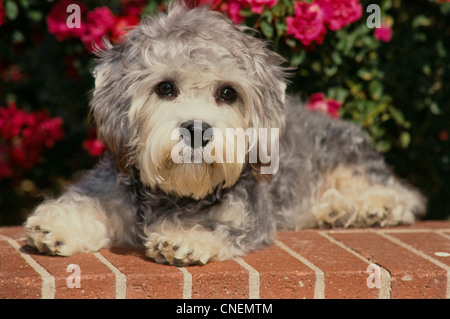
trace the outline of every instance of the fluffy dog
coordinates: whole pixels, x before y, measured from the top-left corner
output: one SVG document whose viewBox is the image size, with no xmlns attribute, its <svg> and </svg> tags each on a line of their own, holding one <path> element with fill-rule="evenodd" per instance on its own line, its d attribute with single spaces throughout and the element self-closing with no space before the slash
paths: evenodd
<svg viewBox="0 0 450 319">
<path fill-rule="evenodd" d="M 352 124 L 303 109 L 299 99 L 285 96 L 287 69 L 283 67 L 284 59 L 270 50 L 264 42 L 248 35 L 221 14 L 204 8 L 188 9 L 177 3 L 169 8 L 168 13 L 146 18 L 118 45 L 108 44 L 99 54 L 99 62 L 94 71 L 96 82 L 91 105 L 99 136 L 110 151 L 98 165 L 56 199 L 48 200 L 38 206 L 25 223 L 27 243 L 45 253 L 65 256 L 117 245 L 131 245 L 145 248 L 146 254 L 152 261 L 180 266 L 199 264 L 232 258 L 269 245 L 273 240 L 277 229 L 296 229 L 315 227 L 346 227 L 389 226 L 412 222 L 425 211 L 425 200 L 419 192 L 395 178 L 386 166 L 381 155 L 373 150 L 366 135 Z"/>
</svg>

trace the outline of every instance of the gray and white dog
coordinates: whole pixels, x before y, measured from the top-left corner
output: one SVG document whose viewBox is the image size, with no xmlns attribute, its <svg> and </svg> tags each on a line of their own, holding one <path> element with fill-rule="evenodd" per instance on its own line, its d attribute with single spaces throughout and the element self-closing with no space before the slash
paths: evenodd
<svg viewBox="0 0 450 319">
<path fill-rule="evenodd" d="M 46 201 L 36 208 L 25 224 L 27 243 L 45 253 L 64 256 L 119 245 L 131 245 L 145 248 L 146 255 L 155 262 L 183 266 L 224 260 L 245 254 L 268 245 L 273 241 L 277 229 L 297 229 L 313 227 L 347 227 L 388 226 L 412 222 L 425 211 L 425 200 L 421 194 L 392 175 L 380 154 L 373 150 L 366 135 L 352 124 L 304 109 L 299 99 L 285 96 L 287 69 L 283 68 L 284 59 L 268 49 L 266 43 L 248 35 L 221 14 L 205 8 L 188 9 L 179 4 L 173 4 L 166 13 L 146 18 L 117 45 L 108 44 L 99 54 L 99 62 L 94 72 L 96 82 L 91 105 L 99 136 L 110 151 L 96 167 L 77 183 L 67 189 L 59 198 Z M 244 151 L 237 148 L 244 145 Z"/>
</svg>

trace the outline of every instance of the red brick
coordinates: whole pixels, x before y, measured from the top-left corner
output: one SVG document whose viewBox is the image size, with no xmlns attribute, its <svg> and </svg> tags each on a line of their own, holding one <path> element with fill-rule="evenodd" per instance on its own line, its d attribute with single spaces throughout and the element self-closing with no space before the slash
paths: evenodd
<svg viewBox="0 0 450 319">
<path fill-rule="evenodd" d="M 367 288 L 367 279 L 369 275 L 366 271 L 369 264 L 360 259 L 322 236 L 316 230 L 305 230 L 298 232 L 284 232 L 278 234 L 279 239 L 324 272 L 325 280 L 325 298 L 378 298 L 379 290 Z"/>
<path fill-rule="evenodd" d="M 115 298 L 115 287 L 110 283 L 114 282 L 114 274 L 92 254 L 85 253 L 67 257 L 50 256 L 39 254 L 34 250 L 25 245 L 25 242 L 19 242 L 23 247 L 22 249 L 29 255 L 55 278 L 55 298 L 62 299 L 71 298 L 69 299 L 102 298 Z M 74 274 L 73 270 L 68 272 L 68 266 L 72 264 L 78 265 L 80 269 L 80 288 L 74 287 L 70 289 L 67 283 L 67 279 Z"/>
<path fill-rule="evenodd" d="M 213 299 L 223 298 L 228 299 L 233 298 L 237 299 L 244 298 L 249 298 L 249 276 L 248 271 L 232 260 L 227 260 L 229 261 L 210 263 L 204 266 L 194 266 L 186 268 L 188 272 L 192 275 L 192 298 Z"/>
<path fill-rule="evenodd" d="M 282 298 L 314 298 L 314 289 L 316 280 L 314 271 L 275 245 L 272 245 L 271 247 L 257 251 L 243 258 L 249 265 L 259 272 L 260 280 L 260 298 L 269 298 L 273 299 Z"/>
<path fill-rule="evenodd" d="M 421 257 L 381 236 L 374 232 L 353 232 L 348 233 L 334 233 L 330 235 L 345 244 L 373 262 L 388 270 L 392 279 L 392 298 L 445 298 L 447 277 L 446 271 Z"/>
<path fill-rule="evenodd" d="M 448 238 L 444 237 L 437 233 L 422 232 L 402 233 L 387 233 L 391 236 L 397 238 L 403 242 L 424 253 L 430 257 L 450 267 L 450 237 Z M 438 253 L 449 254 L 443 256 Z"/>
<path fill-rule="evenodd" d="M 99 252 L 122 273 L 126 276 L 127 285 L 126 288 L 126 298 L 130 298 L 134 299 L 143 298 L 161 299 L 168 298 L 181 298 L 183 295 L 183 275 L 181 271 L 175 267 L 162 265 L 151 262 L 145 255 L 143 250 L 120 248 L 113 248 L 109 250 L 104 249 Z"/>
<path fill-rule="evenodd" d="M 23 259 L 19 252 L 16 251 L 8 242 L 1 239 L 0 236 L 0 299 L 11 298 L 41 298 L 42 296 L 41 292 L 42 282 L 40 275 Z"/>
<path fill-rule="evenodd" d="M 113 298 L 117 297 L 138 298 L 245 298 L 253 297 L 268 298 L 378 298 L 383 289 L 367 288 L 367 266 L 371 263 L 377 263 L 390 273 L 392 291 L 386 290 L 391 298 L 445 298 L 450 294 L 448 279 L 450 259 L 446 254 L 450 249 L 450 221 L 434 221 L 387 229 L 313 230 L 304 230 L 297 232 L 279 232 L 277 244 L 237 259 L 200 266 L 180 268 L 155 264 L 146 258 L 143 250 L 122 248 L 103 249 L 98 253 L 89 253 L 68 257 L 54 257 L 42 255 L 25 246 L 23 227 L 0 227 L 0 298 L 40 298 L 44 297 L 67 298 Z M 81 288 L 67 288 L 67 279 L 72 273 L 66 271 L 69 264 L 79 264 L 81 272 Z"/>
</svg>

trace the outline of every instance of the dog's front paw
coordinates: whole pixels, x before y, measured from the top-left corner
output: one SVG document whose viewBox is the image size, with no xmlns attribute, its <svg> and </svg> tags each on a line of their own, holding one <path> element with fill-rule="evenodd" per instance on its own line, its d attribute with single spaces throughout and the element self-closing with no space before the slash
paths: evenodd
<svg viewBox="0 0 450 319">
<path fill-rule="evenodd" d="M 53 200 L 40 205 L 24 224 L 25 228 L 26 241 L 28 245 L 35 248 L 40 252 L 52 255 L 67 256 L 86 251 L 98 250 L 107 244 L 106 229 L 96 217 L 94 212 L 83 205 L 78 205 L 73 202 L 60 202 Z"/>
<path fill-rule="evenodd" d="M 68 240 L 70 235 L 70 230 L 65 220 L 67 212 L 63 208 L 52 205 L 44 204 L 30 217 L 26 220 L 25 227 L 26 241 L 28 245 L 36 248 L 39 252 L 54 255 L 59 255 L 66 256 L 71 255 L 77 252 L 76 247 L 71 247 L 72 243 Z"/>
<path fill-rule="evenodd" d="M 205 230 L 181 230 L 162 233 L 154 232 L 147 232 L 148 236 L 145 244 L 146 250 L 146 255 L 153 261 L 158 263 L 179 266 L 202 265 L 212 261 L 224 260 L 233 257 L 230 250 L 217 235 Z"/>
</svg>

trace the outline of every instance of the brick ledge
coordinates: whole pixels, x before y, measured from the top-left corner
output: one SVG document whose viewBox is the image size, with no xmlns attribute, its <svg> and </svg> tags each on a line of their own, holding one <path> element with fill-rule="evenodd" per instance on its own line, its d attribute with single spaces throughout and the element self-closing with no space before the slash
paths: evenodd
<svg viewBox="0 0 450 319">
<path fill-rule="evenodd" d="M 450 221 L 426 221 L 409 226 L 381 229 L 309 230 L 295 232 L 279 232 L 274 245 L 241 258 L 199 266 L 180 268 L 155 264 L 147 260 L 142 250 L 121 248 L 104 249 L 96 253 L 89 253 L 68 257 L 56 257 L 41 255 L 25 246 L 22 227 L 0 227 L 0 298 L 14 299 L 35 298 L 132 298 L 136 299 L 149 298 L 189 299 L 204 298 L 226 299 L 255 298 L 365 298 L 450 298 Z M 78 269 L 80 276 L 76 277 Z"/>
</svg>

